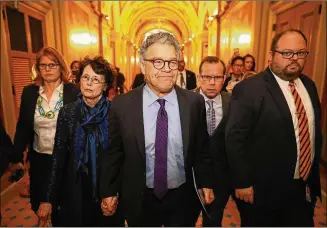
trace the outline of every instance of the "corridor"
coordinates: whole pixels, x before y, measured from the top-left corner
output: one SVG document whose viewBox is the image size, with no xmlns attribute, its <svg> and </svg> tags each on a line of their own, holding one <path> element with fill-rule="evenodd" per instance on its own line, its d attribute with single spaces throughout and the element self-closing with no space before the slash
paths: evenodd
<svg viewBox="0 0 327 228">
<path fill-rule="evenodd" d="M 41 73 L 59 71 L 60 84 L 69 84 L 74 90 L 74 100 L 81 87 L 80 81 L 89 83 L 90 76 L 82 77 L 84 68 L 80 68 L 86 57 L 92 58 L 99 55 L 106 63 L 104 69 L 109 70 L 113 79 L 95 80 L 91 78 L 92 86 L 104 85 L 103 95 L 111 101 L 117 96 L 133 92 L 134 89 L 146 83 L 145 63 L 159 72 L 167 66 L 170 71 L 176 71 L 176 81 L 171 85 L 203 94 L 201 83 L 212 85 L 220 80 L 223 83 L 211 101 L 215 98 L 222 104 L 213 105 L 209 116 L 207 111 L 206 121 L 213 121 L 211 135 L 218 132 L 223 140 L 216 140 L 225 153 L 225 129 L 221 135 L 220 130 L 215 131 L 225 117 L 225 112 L 229 114 L 231 91 L 237 83 L 270 70 L 271 75 L 277 77 L 270 67 L 276 54 L 281 62 L 302 60 L 305 67 L 299 68 L 296 80 L 304 74 L 315 86 L 316 99 L 312 100 L 312 114 L 310 129 L 321 129 L 322 141 L 321 156 L 313 159 L 317 168 L 316 176 L 320 167 L 320 187 L 315 188 L 315 193 L 322 193 L 322 200 L 315 205 L 314 222 L 317 227 L 326 227 L 327 122 L 327 66 L 326 18 L 327 1 L 104 1 L 104 0 L 92 0 L 92 1 L 0 1 L 1 6 L 0 37 L 1 38 L 0 123 L 13 142 L 20 117 L 31 114 L 28 124 L 21 124 L 22 133 L 29 126 L 32 140 L 27 142 L 27 133 L 21 134 L 19 140 L 26 144 L 19 146 L 25 162 L 28 145 L 37 137 L 43 138 L 35 131 L 34 115 L 39 115 L 38 117 L 52 119 L 53 137 L 56 130 L 56 114 L 66 101 L 63 101 L 63 91 L 59 91 L 52 113 L 50 109 L 46 113 L 54 116 L 45 117 L 41 95 L 44 87 L 35 89 L 36 106 L 29 107 L 31 109 L 22 111 L 23 91 L 28 86 L 36 88 L 36 86 L 44 85 L 44 79 Z M 19 182 L 12 184 L 8 180 L 11 173 L 7 168 L 1 179 L 1 227 L 34 227 L 38 225 L 37 217 L 31 209 L 30 199 L 20 195 L 29 181 L 25 175 Z M 283 137 L 283 123 L 275 124 L 282 127 L 277 131 L 272 130 L 275 120 L 279 121 L 278 102 L 286 103 L 279 88 L 260 94 L 262 87 L 246 91 L 249 98 L 258 91 L 260 101 L 276 101 L 276 107 L 271 103 L 248 102 L 261 108 L 254 107 L 253 110 L 260 112 L 262 107 L 267 108 L 262 113 L 272 118 L 268 120 L 257 118 L 260 124 L 269 123 L 263 127 L 262 136 L 271 132 L 276 133 L 268 140 L 257 140 L 258 142 L 268 142 L 282 145 L 281 148 L 295 135 L 296 147 L 300 148 L 299 128 L 304 122 L 294 124 L 290 138 Z M 162 56 L 146 59 L 141 53 L 143 43 L 150 36 L 160 32 L 168 33 L 176 39 L 175 51 L 181 56 L 164 59 Z M 305 48 L 284 48 L 281 50 L 276 47 L 278 42 L 273 45 L 273 37 L 292 28 L 302 33 L 306 44 Z M 281 160 L 270 159 L 277 154 L 276 151 L 281 153 L 284 161 L 276 164 L 281 166 L 285 163 L 288 169 L 294 162 L 284 162 L 289 154 L 295 160 L 297 151 L 271 150 L 272 154 L 261 153 L 264 159 L 244 159 L 258 162 L 264 170 L 275 166 L 267 163 Z M 222 224 L 227 227 L 239 227 L 241 222 L 237 206 L 231 197 L 225 207 Z M 202 65 L 211 61 L 203 62 L 208 57 L 218 58 L 223 72 L 202 74 Z M 38 57 L 45 47 L 54 50 L 59 55 L 53 55 L 57 61 L 46 55 Z M 136 112 L 125 109 L 120 117 L 134 117 Z M 268 180 L 278 176 L 273 173 L 258 179 L 271 184 Z M 276 91 L 280 93 L 277 99 L 266 99 L 261 97 L 262 94 L 276 96 Z M 294 164 L 295 174 L 290 179 L 302 179 L 296 175 L 300 166 Z M 314 150 L 316 141 L 313 144 L 304 144 L 308 153 L 304 156 L 309 160 L 309 145 L 313 145 Z M 127 136 L 122 136 L 123 140 L 135 133 L 126 128 Z M 229 100 L 223 104 L 222 93 L 226 92 Z M 303 178 L 303 188 L 312 183 Z M 195 226 L 202 227 L 201 214 Z M 52 61 L 41 63 L 40 60 L 45 56 Z M 284 177 L 283 168 L 278 167 L 278 174 Z M 253 133 L 252 128 L 243 136 L 246 138 Z M 254 181 L 253 186 L 240 184 L 252 190 L 257 182 Z M 228 183 L 230 172 L 223 173 Z M 187 126 L 198 126 L 191 120 Z M 44 135 L 50 135 L 47 124 Z M 289 111 L 284 103 L 284 111 L 287 116 Z M 185 133 L 175 138 L 184 140 Z M 53 150 L 46 151 L 50 158 Z M 181 142 L 175 145 L 182 145 L 181 152 L 185 148 Z M 308 131 L 315 140 L 316 135 Z M 250 169 L 256 165 L 244 166 Z M 124 107 L 132 107 L 132 105 L 120 105 Z M 243 167 L 234 164 L 233 168 Z M 292 114 L 300 113 L 294 109 Z M 321 119 L 315 122 L 315 116 Z M 181 132 L 187 128 L 181 126 Z M 32 103 L 25 98 L 25 103 Z M 186 115 L 181 115 L 180 122 Z M 238 140 L 229 141 L 237 144 Z M 285 66 L 285 68 L 292 67 L 291 64 Z M 103 76 L 93 69 L 91 71 Z M 282 139 L 270 140 L 273 137 Z M 220 110 L 215 112 L 214 106 Z M 231 165 L 227 161 L 223 165 Z M 319 181 L 311 181 L 316 185 Z M 192 136 L 197 134 L 198 128 Z M 190 148 L 199 148 L 191 145 Z M 252 146 L 243 146 L 247 149 Z M 252 65 L 246 69 L 247 64 Z M 268 146 L 265 144 L 264 152 Z"/>
</svg>

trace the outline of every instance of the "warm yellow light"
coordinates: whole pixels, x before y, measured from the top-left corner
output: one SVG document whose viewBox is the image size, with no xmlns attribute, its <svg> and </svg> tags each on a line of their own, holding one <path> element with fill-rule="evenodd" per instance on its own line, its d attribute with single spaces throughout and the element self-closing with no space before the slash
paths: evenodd
<svg viewBox="0 0 327 228">
<path fill-rule="evenodd" d="M 71 41 L 77 44 L 87 45 L 93 43 L 97 43 L 97 40 L 95 36 L 92 36 L 88 33 L 76 33 L 71 35 Z"/>
<path fill-rule="evenodd" d="M 190 37 L 189 40 L 190 41 L 193 39 Z"/>
<path fill-rule="evenodd" d="M 124 59 L 125 65 L 127 62 L 127 57 L 125 55 Z"/>
<path fill-rule="evenodd" d="M 214 16 L 218 15 L 218 8 L 216 8 L 213 13 Z"/>
<path fill-rule="evenodd" d="M 209 18 L 209 21 L 211 21 L 215 18 L 213 16 L 209 16 L 208 20 Z"/>
<path fill-rule="evenodd" d="M 106 16 L 105 19 L 108 20 L 109 20 L 109 16 Z"/>
<path fill-rule="evenodd" d="M 139 60 L 139 57 L 136 57 L 136 61 L 138 64 Z"/>
<path fill-rule="evenodd" d="M 135 64 L 134 63 L 135 59 L 133 55 L 131 58 L 131 63 Z"/>
<path fill-rule="evenodd" d="M 196 37 L 194 36 L 196 35 L 192 34 L 192 38 Z"/>
<path fill-rule="evenodd" d="M 188 60 L 186 56 L 184 57 L 184 61 L 186 64 Z"/>
<path fill-rule="evenodd" d="M 238 39 L 238 43 L 241 44 L 249 44 L 251 40 L 251 36 L 248 34 L 241 34 Z"/>
<path fill-rule="evenodd" d="M 191 58 L 191 64 L 193 64 L 194 60 L 193 55 Z"/>
</svg>

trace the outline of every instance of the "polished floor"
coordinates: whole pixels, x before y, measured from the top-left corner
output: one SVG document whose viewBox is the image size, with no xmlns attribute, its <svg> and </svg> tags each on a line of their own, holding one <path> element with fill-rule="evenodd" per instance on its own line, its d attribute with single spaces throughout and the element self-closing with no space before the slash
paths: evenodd
<svg viewBox="0 0 327 228">
<path fill-rule="evenodd" d="M 2 221 L 0 226 L 7 227 L 33 227 L 38 225 L 37 217 L 31 209 L 29 198 L 22 197 L 17 194 L 7 203 L 1 207 Z M 231 197 L 225 209 L 223 224 L 224 227 L 236 227 L 240 226 L 240 221 L 239 214 L 234 202 Z M 320 202 L 317 202 L 315 209 L 315 214 L 314 216 L 315 226 L 320 227 L 326 227 L 326 210 Z M 201 215 L 196 225 L 199 227 L 202 225 L 202 220 Z M 23 182 L 20 183 L 23 184 Z"/>
</svg>

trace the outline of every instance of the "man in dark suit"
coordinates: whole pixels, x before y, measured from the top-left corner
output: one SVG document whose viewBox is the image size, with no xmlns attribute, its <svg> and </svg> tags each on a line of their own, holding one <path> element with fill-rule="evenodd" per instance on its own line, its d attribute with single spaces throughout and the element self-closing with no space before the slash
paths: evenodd
<svg viewBox="0 0 327 228">
<path fill-rule="evenodd" d="M 204 98 L 200 95 L 174 86 L 177 77 L 179 42 L 169 33 L 161 32 L 149 36 L 140 47 L 140 60 L 142 73 L 145 75 L 146 85 L 138 88 L 124 95 L 115 98 L 112 103 L 109 120 L 110 127 L 109 136 L 110 148 L 108 152 L 103 155 L 100 178 L 100 192 L 103 198 L 102 203 L 102 208 L 105 215 L 112 215 L 115 211 L 119 194 L 119 202 L 123 209 L 129 226 L 192 226 L 194 223 L 193 219 L 199 202 L 193 183 L 193 168 L 197 185 L 204 194 L 205 203 L 209 204 L 215 199 L 211 188 L 212 182 L 212 160 L 207 148 L 209 139 L 206 127 Z"/>
<path fill-rule="evenodd" d="M 315 84 L 311 79 L 301 73 L 305 63 L 305 59 L 308 53 L 307 40 L 304 34 L 300 30 L 291 29 L 278 34 L 273 38 L 269 55 L 269 67 L 263 72 L 254 77 L 243 81 L 234 87 L 230 103 L 229 115 L 226 128 L 226 149 L 231 172 L 233 185 L 237 199 L 237 205 L 240 212 L 242 226 L 314 226 L 313 217 L 317 197 L 321 197 L 321 192 L 319 168 L 322 140 L 320 125 L 320 103 Z"/>
<path fill-rule="evenodd" d="M 178 69 L 178 73 L 176 83 L 179 87 L 189 90 L 192 90 L 196 88 L 197 86 L 196 78 L 196 74 L 194 72 L 185 69 L 185 63 L 184 58 L 182 50 L 180 53 Z"/>
<path fill-rule="evenodd" d="M 143 85 L 144 83 L 144 76 L 142 72 L 138 74 L 136 74 L 136 75 L 133 82 L 132 87 L 132 89 L 134 89 L 138 87 Z"/>
<path fill-rule="evenodd" d="M 214 161 L 214 185 L 213 189 L 215 196 L 215 200 L 207 207 L 207 211 L 210 217 L 210 219 L 204 210 L 202 211 L 203 217 L 203 226 L 222 226 L 223 213 L 231 192 L 230 188 L 228 168 L 225 147 L 225 126 L 227 118 L 230 95 L 226 92 L 222 91 L 222 89 L 224 82 L 226 70 L 226 64 L 216 56 L 208 56 L 201 61 L 199 69 L 199 82 L 200 86 L 195 91 L 203 95 L 206 103 L 207 123 L 207 127 L 210 138 L 210 149 L 211 155 Z"/>
<path fill-rule="evenodd" d="M 124 74 L 120 72 L 120 68 L 119 67 L 115 67 L 117 72 L 117 85 L 120 91 L 119 90 L 120 94 L 121 94 L 128 91 L 125 91 L 125 87 L 124 82 L 125 84 L 125 78 Z"/>
</svg>

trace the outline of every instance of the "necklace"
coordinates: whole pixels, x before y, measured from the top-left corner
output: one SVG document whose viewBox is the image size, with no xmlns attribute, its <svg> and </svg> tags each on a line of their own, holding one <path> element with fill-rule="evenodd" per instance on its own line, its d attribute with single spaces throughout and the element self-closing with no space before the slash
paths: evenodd
<svg viewBox="0 0 327 228">
<path fill-rule="evenodd" d="M 43 97 L 39 95 L 37 99 L 37 105 L 39 113 L 42 117 L 49 119 L 53 119 L 55 115 L 56 112 L 60 110 L 63 105 L 63 93 L 59 93 L 59 99 L 56 103 L 54 109 L 47 112 L 46 113 L 42 105 L 43 99 Z"/>
</svg>

